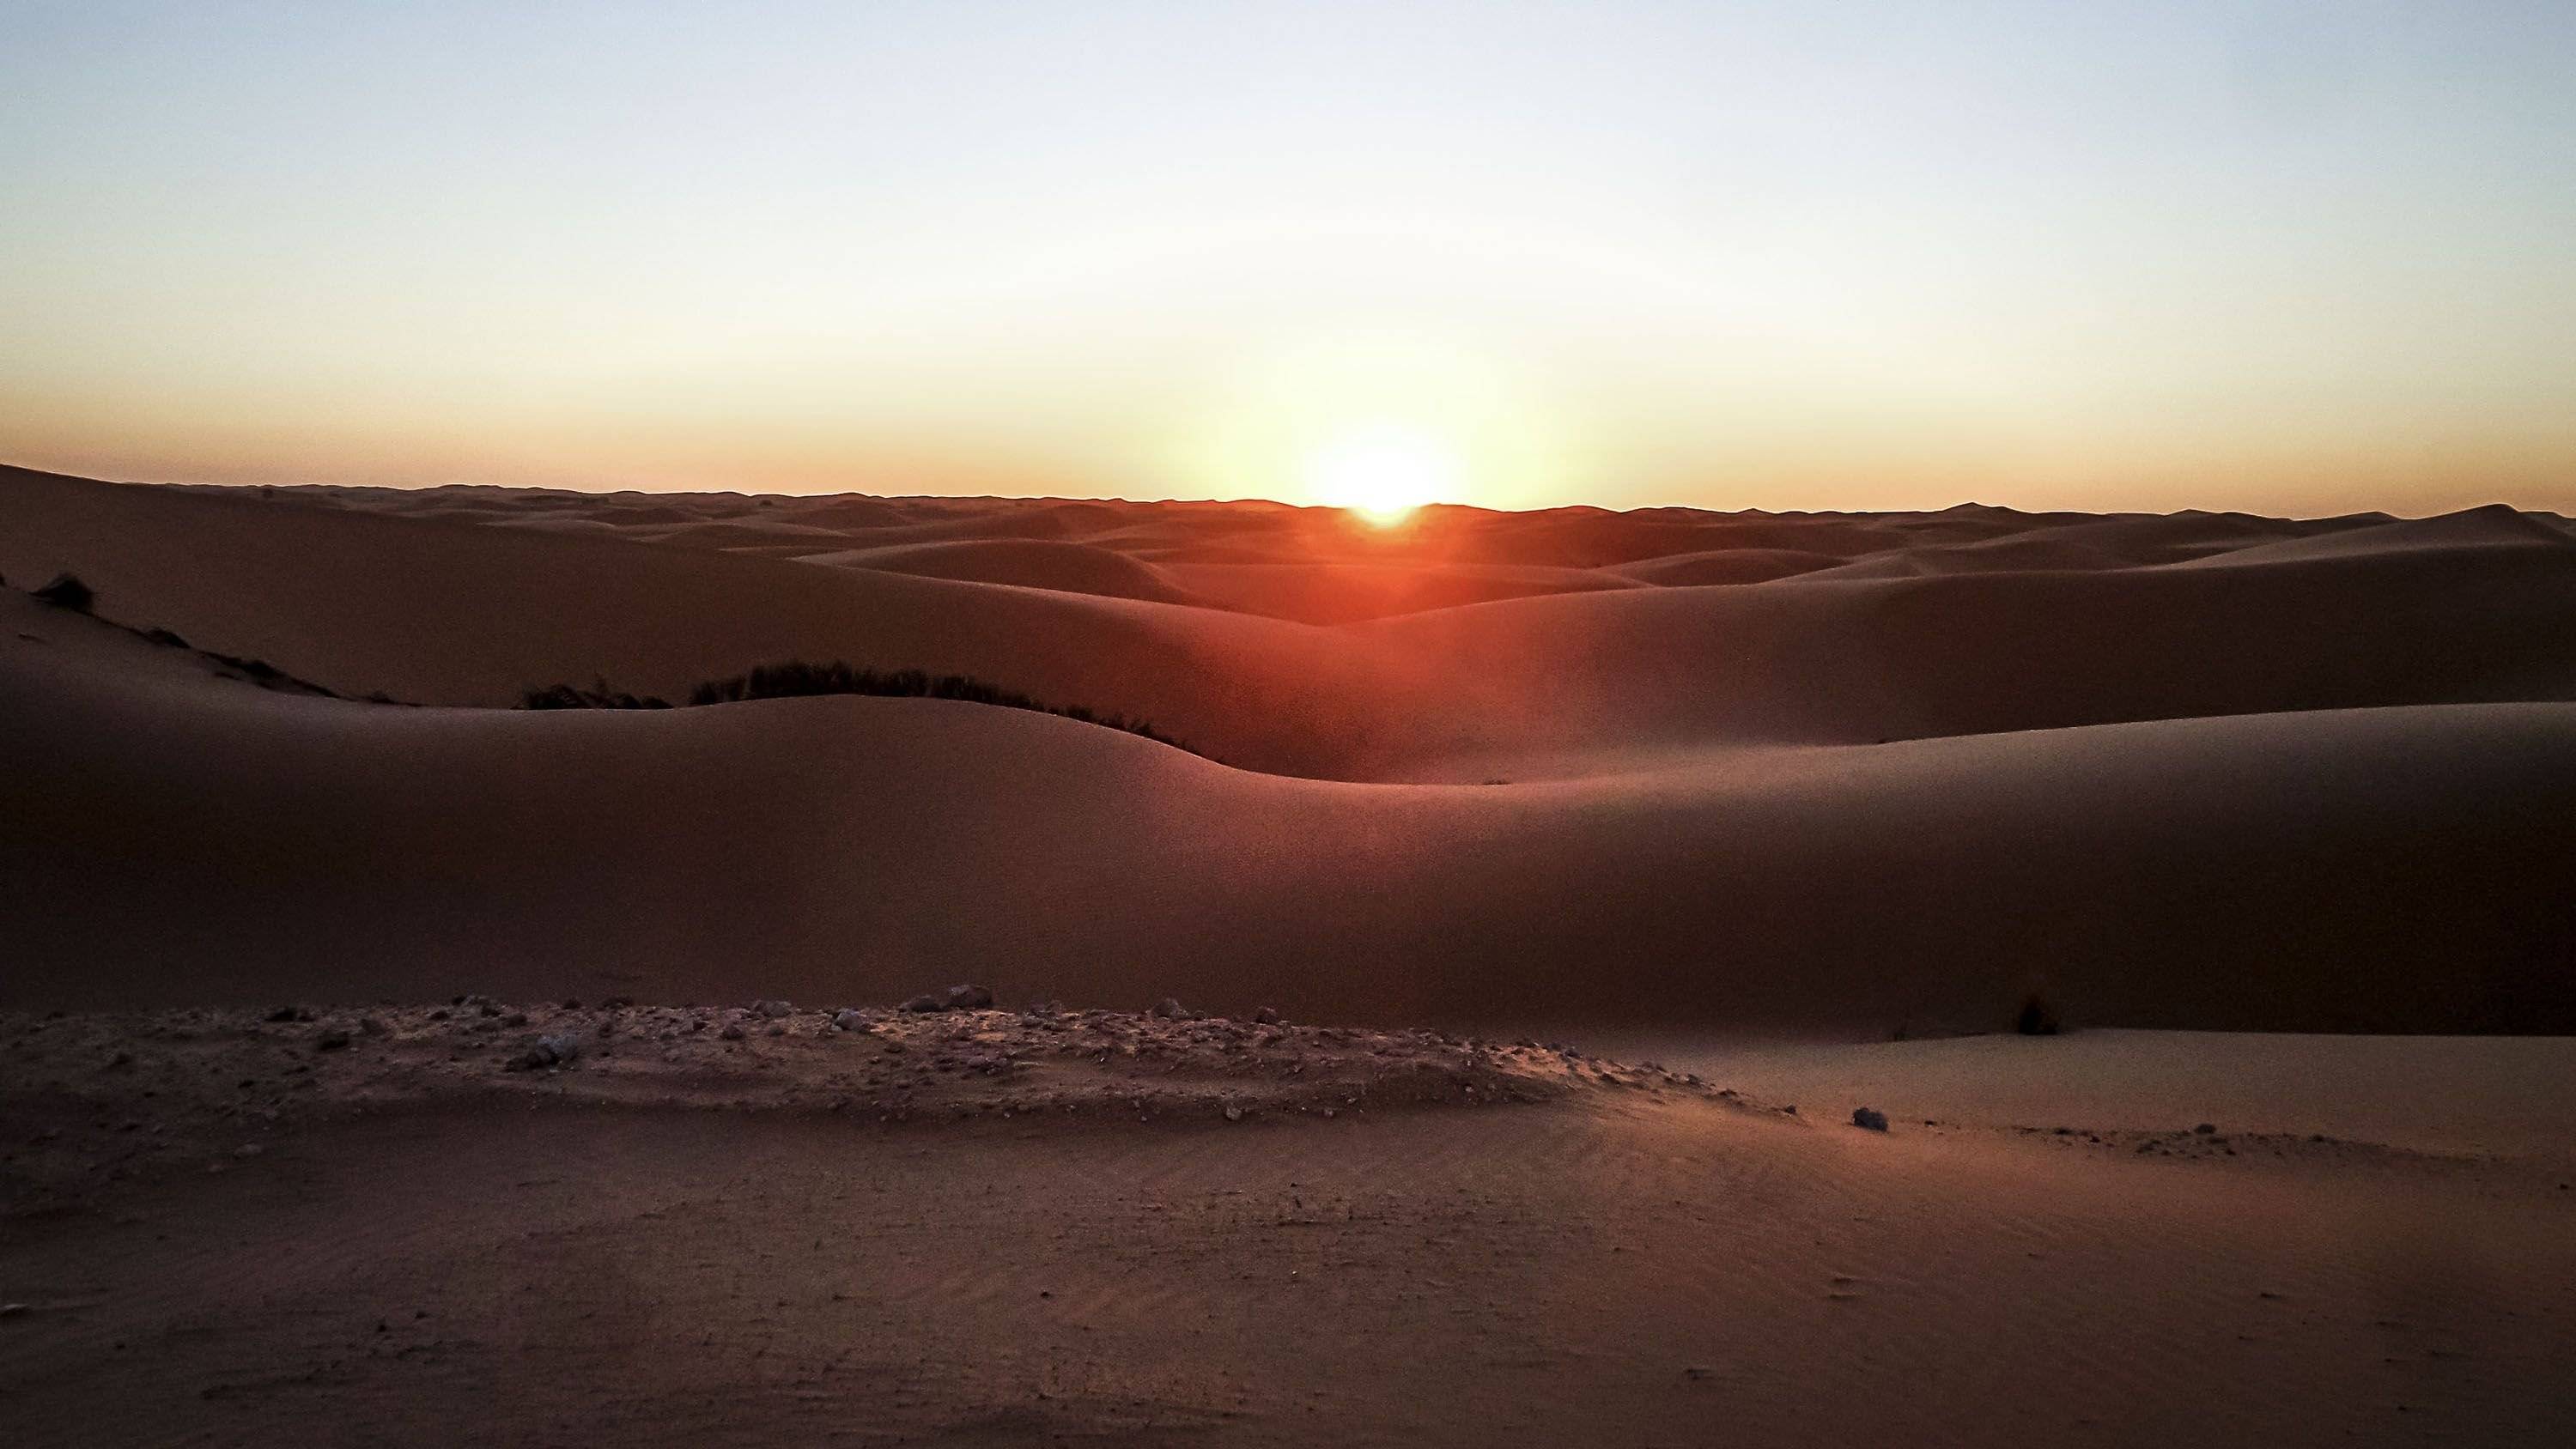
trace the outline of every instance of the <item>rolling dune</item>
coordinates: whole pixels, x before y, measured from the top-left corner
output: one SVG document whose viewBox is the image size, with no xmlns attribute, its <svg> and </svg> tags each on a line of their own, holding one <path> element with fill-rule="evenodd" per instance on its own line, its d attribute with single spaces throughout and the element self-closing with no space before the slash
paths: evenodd
<svg viewBox="0 0 2576 1449">
<path fill-rule="evenodd" d="M 2488 509 L 2432 520 L 2037 515 L 1975 505 L 1915 516 L 1432 509 L 1392 531 L 1280 505 L 122 486 L 11 470 L 0 486 L 0 1421 L 18 1442 L 665 1439 L 1464 1444 L 1590 1442 L 2544 1443 L 2568 1436 L 2570 1148 L 2558 1081 L 2576 1009 L 2576 539 L 2560 519 Z M 811 695 L 672 709 L 511 709 L 531 685 L 663 693 L 790 659 L 962 673 L 1045 704 L 1141 717 L 1200 753 L 1055 714 L 946 699 Z M 957 980 L 990 987 L 1001 1009 L 891 1010 Z M 86 609 L 32 596 L 59 571 L 92 586 Z M 2034 999 L 2071 1031 L 2012 1034 Z"/>
<path fill-rule="evenodd" d="M 1371 618 L 1324 627 L 1213 606 L 1227 591 L 1211 569 L 1152 564 L 1204 605 L 1084 593 L 1107 561 L 1092 553 L 1075 579 L 1055 550 L 986 545 L 972 581 L 489 528 L 249 495 L 132 489 L 18 472 L 0 493 L 0 576 L 37 578 L 72 569 L 99 588 L 109 618 L 164 627 L 340 690 L 434 704 L 510 704 L 528 687 L 593 680 L 674 697 L 696 682 L 791 656 L 972 674 L 1062 702 L 1146 719 L 1213 756 L 1252 770 L 1350 780 L 1533 779 L 1591 774 L 1643 752 L 1759 744 L 1835 744 L 2290 711 L 2576 699 L 2576 540 L 2548 521 L 2467 514 L 2400 548 L 2350 548 L 2227 569 L 2220 553 L 2188 568 L 1995 569 L 1879 578 L 1791 576 L 1749 586 L 1638 587 L 1632 576 L 1486 571 L 1473 588 L 1519 596 L 1384 615 L 1403 595 L 1454 601 L 1462 530 L 1508 532 L 1497 514 L 1427 520 L 1420 539 L 1351 536 L 1348 524 L 1281 509 L 1176 509 L 1162 527 L 1223 518 L 1218 538 L 1263 532 L 1315 552 L 1342 538 L 1344 554 L 1274 578 L 1309 600 L 1341 579 L 1359 592 L 1338 607 Z M 1937 556 L 1970 530 L 2010 543 L 2033 519 L 1994 509 L 1913 519 L 1807 521 L 1830 538 L 1897 535 L 1920 523 Z M 1148 506 L 1035 504 L 1026 513 L 986 501 L 938 526 L 986 526 L 1001 538 L 1148 513 Z M 1561 510 L 1525 521 L 1537 536 L 1608 530 L 1597 552 L 1620 553 L 1639 527 L 1597 511 Z M 1650 520 L 1658 535 L 1732 536 L 1747 526 L 1712 514 L 1705 524 Z M 551 495 L 522 501 L 522 522 L 584 507 Z M 1424 582 L 1386 587 L 1411 549 Z M 2208 519 L 2186 516 L 2176 533 L 2205 540 Z M 1271 583 L 1268 607 L 1298 612 Z M 1799 524 L 1760 519 L 1758 537 Z"/>
<path fill-rule="evenodd" d="M 2576 1024 L 2570 913 L 2554 886 L 2576 862 L 2576 705 L 2508 704 L 2240 716 L 1848 747 L 1697 748 L 1582 779 L 1497 786 L 1338 784 L 1244 771 L 1074 721 L 939 701 L 803 698 L 667 712 L 405 709 L 262 692 L 92 621 L 12 598 L 0 736 L 27 767 L 7 784 L 15 1001 L 613 992 L 664 999 L 884 997 L 967 962 L 1016 992 L 1131 1004 L 1175 990 L 1234 1013 L 1261 1003 L 1375 1021 L 1825 1022 L 1872 1032 L 1994 1026 L 2037 976 L 2086 1021 L 2131 1025 L 2456 1031 Z"/>
<path fill-rule="evenodd" d="M 13 471 L 0 488 L 0 575 L 22 588 L 67 569 L 97 589 L 97 613 L 355 697 L 380 693 L 426 710 L 289 698 L 220 678 L 210 663 L 10 593 L 0 657 L 14 755 L 10 881 L 23 918 L 16 1000 L 84 990 L 98 953 L 233 982 L 228 1000 L 437 977 L 436 989 L 726 991 L 747 952 L 780 992 L 883 994 L 955 960 L 1008 961 L 1027 989 L 1111 1002 L 1187 988 L 1226 1008 L 1267 1001 L 1390 1021 L 1558 1017 L 1986 1026 L 2042 975 L 2088 1020 L 2122 1025 L 2417 1030 L 2576 1025 L 2576 927 L 2558 889 L 2576 854 L 2576 543 L 2556 521 L 2489 509 L 2439 520 L 2303 524 L 2212 515 L 2084 520 L 1972 506 L 1916 517 L 1435 513 L 1415 533 L 1357 534 L 1335 514 L 1257 506 L 426 491 L 150 489 Z M 536 715 L 490 708 L 557 681 L 661 694 L 790 657 L 969 674 L 1050 702 L 1146 719 L 1210 760 L 1065 721 L 929 701 L 803 699 L 669 713 Z M 1759 573 L 1789 537 L 1860 564 L 1727 586 L 1653 586 L 1633 555 L 1652 540 L 1689 575 L 1743 547 Z M 831 533 L 852 546 L 797 560 L 650 541 L 677 517 Z M 1157 564 L 1110 546 L 1193 536 L 1303 563 Z M 1618 572 L 1458 561 L 1511 553 L 1619 559 Z M 1345 588 L 1349 625 L 1268 617 Z M 1459 590 L 1515 596 L 1384 613 Z M 96 869 L 120 872 L 120 891 L 72 890 Z"/>
</svg>

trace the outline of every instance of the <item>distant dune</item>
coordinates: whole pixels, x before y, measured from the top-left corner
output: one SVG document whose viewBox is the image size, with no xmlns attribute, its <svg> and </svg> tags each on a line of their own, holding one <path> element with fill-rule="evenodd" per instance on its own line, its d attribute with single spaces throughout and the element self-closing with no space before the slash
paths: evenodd
<svg viewBox="0 0 2576 1449">
<path fill-rule="evenodd" d="M 0 726 L 7 1002 L 544 994 L 886 996 L 963 969 L 1016 991 L 1129 1005 L 1164 995 L 1397 1022 L 1828 1023 L 1869 1032 L 1995 1026 L 2040 979 L 2072 1018 L 2096 1024 L 2309 1030 L 2576 1030 L 2576 541 L 2558 521 L 2491 509 L 2429 521 L 2031 516 L 1985 507 L 1886 517 L 1436 510 L 1393 534 L 1277 505 L 146 488 L 11 471 L 0 480 Z M 507 710 L 525 688 L 568 681 L 659 694 L 790 658 L 969 674 L 1052 703 L 1145 719 L 1214 761 L 1068 720 L 942 701 L 823 698 L 646 712 Z M 92 585 L 101 619 L 183 635 L 187 650 L 33 601 L 20 591 L 66 570 Z M 349 700 L 263 691 L 202 651 L 265 663 Z"/>
</svg>

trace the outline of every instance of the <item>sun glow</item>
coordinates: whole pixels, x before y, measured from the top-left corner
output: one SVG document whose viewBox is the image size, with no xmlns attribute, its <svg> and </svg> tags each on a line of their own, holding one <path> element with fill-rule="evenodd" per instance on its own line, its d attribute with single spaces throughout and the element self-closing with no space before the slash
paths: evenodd
<svg viewBox="0 0 2576 1449">
<path fill-rule="evenodd" d="M 1458 453 L 1428 432 L 1400 426 L 1379 425 L 1338 435 L 1317 448 L 1306 461 L 1306 483 L 1310 495 L 1319 503 L 1347 510 L 1381 529 L 1400 524 L 1422 505 L 1455 497 L 1461 481 Z"/>
</svg>

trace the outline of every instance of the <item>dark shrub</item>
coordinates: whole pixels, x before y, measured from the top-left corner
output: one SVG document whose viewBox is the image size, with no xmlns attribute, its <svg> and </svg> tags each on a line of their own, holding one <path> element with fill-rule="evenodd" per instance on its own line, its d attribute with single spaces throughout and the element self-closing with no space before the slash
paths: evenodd
<svg viewBox="0 0 2576 1449">
<path fill-rule="evenodd" d="M 77 577 L 69 573 L 63 573 L 45 585 L 33 591 L 33 597 L 55 606 L 86 614 L 90 612 L 95 600 L 94 591 Z"/>
<path fill-rule="evenodd" d="M 543 689 L 533 689 L 522 692 L 523 707 L 530 709 L 665 709 L 670 707 L 669 702 L 657 696 L 639 696 L 610 689 L 603 679 L 587 690 L 567 684 L 559 684 Z"/>
<path fill-rule="evenodd" d="M 2054 1035 L 2062 1031 L 2061 1020 L 2055 1008 L 2042 993 L 2034 991 L 2025 998 L 2016 1020 L 2016 1032 L 2025 1035 Z"/>
<path fill-rule="evenodd" d="M 964 675 L 932 676 L 923 671 L 856 669 L 840 660 L 826 664 L 792 661 L 757 667 L 745 674 L 698 684 L 683 703 L 693 707 L 776 698 L 846 695 L 933 698 L 1028 710 L 1119 730 L 1194 753 L 1200 753 L 1144 723 L 1113 714 L 1102 715 L 1081 706 L 1052 706 L 1025 694 Z M 603 679 L 590 689 L 563 684 L 523 692 L 523 706 L 533 709 L 598 708 L 665 708 L 667 701 L 612 691 Z"/>
</svg>

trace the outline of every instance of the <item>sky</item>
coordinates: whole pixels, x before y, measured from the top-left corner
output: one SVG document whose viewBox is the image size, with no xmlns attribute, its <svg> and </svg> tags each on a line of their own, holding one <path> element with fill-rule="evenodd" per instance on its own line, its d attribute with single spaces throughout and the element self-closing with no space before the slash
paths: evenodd
<svg viewBox="0 0 2576 1449">
<path fill-rule="evenodd" d="M 1497 507 L 1905 508 L 1974 500 L 2030 507 L 2424 513 L 2487 502 L 2576 507 L 2576 3 L 2457 3 L 1363 3 L 325 4 L 0 0 L 0 461 L 119 479 L 1365 500 L 1408 492 Z"/>
</svg>

